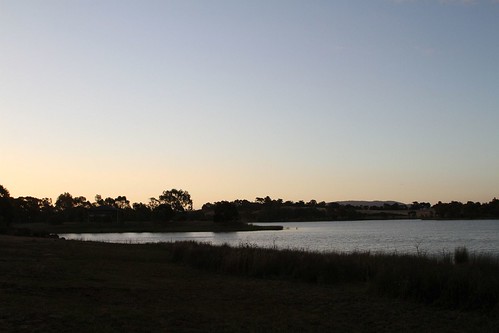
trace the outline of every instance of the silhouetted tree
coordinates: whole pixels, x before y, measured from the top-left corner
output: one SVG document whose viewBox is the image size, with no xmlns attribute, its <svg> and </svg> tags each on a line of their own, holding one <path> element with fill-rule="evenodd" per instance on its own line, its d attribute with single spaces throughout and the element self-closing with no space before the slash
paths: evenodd
<svg viewBox="0 0 499 333">
<path fill-rule="evenodd" d="M 42 206 L 43 204 L 41 200 L 33 197 L 20 197 L 15 200 L 15 218 L 17 222 L 27 223 L 40 222 L 43 220 L 42 213 Z"/>
<path fill-rule="evenodd" d="M 9 191 L 4 187 L 5 186 L 0 185 L 0 229 L 4 228 L 5 227 L 9 227 L 12 222 L 13 218 L 13 207 L 12 202 Z"/>
<path fill-rule="evenodd" d="M 152 210 L 152 218 L 157 221 L 161 221 L 165 222 L 171 220 L 175 214 L 174 210 L 172 208 L 169 204 L 163 203 L 158 205 Z"/>
<path fill-rule="evenodd" d="M 10 192 L 2 185 L 0 185 L 0 198 L 10 198 Z"/>
<path fill-rule="evenodd" d="M 148 205 L 141 203 L 133 203 L 133 212 L 134 216 L 133 219 L 137 221 L 147 221 L 151 220 L 151 210 Z"/>
<path fill-rule="evenodd" d="M 233 203 L 226 201 L 223 201 L 214 203 L 214 214 L 213 221 L 219 223 L 238 223 L 240 218 L 237 206 Z"/>
<path fill-rule="evenodd" d="M 256 197 L 255 202 L 261 204 L 263 204 L 265 201 L 265 199 L 261 197 Z"/>
<path fill-rule="evenodd" d="M 114 204 L 116 208 L 124 210 L 131 208 L 130 205 L 130 201 L 125 197 L 127 196 L 118 196 L 118 197 L 114 199 Z"/>
<path fill-rule="evenodd" d="M 159 200 L 161 204 L 165 204 L 169 205 L 174 212 L 178 212 L 191 211 L 193 207 L 193 203 L 189 193 L 186 191 L 173 189 L 171 190 L 165 191 L 159 196 Z"/>
<path fill-rule="evenodd" d="M 59 195 L 57 199 L 55 204 L 55 208 L 60 211 L 66 211 L 74 207 L 74 200 L 72 195 L 67 192 L 64 193 Z"/>
<path fill-rule="evenodd" d="M 312 207 L 316 207 L 317 205 L 317 201 L 313 199 L 311 200 L 307 203 L 307 206 Z"/>
<path fill-rule="evenodd" d="M 72 212 L 71 211 L 74 206 L 74 200 L 72 195 L 67 192 L 64 193 L 60 195 L 59 195 L 55 203 L 55 206 L 56 212 L 58 216 L 58 223 L 71 220 L 71 216 Z"/>
<path fill-rule="evenodd" d="M 70 211 L 70 219 L 74 221 L 77 221 L 82 222 L 88 219 L 88 211 L 92 206 L 90 202 L 83 196 L 78 196 L 73 198 L 73 207 Z"/>
<path fill-rule="evenodd" d="M 110 197 L 106 197 L 104 200 L 104 205 L 107 206 L 113 207 L 116 208 L 115 201 L 115 199 Z"/>
<path fill-rule="evenodd" d="M 477 202 L 468 201 L 467 203 L 463 205 L 462 210 L 462 216 L 466 218 L 475 218 L 480 217 L 481 213 L 481 203 Z"/>
<path fill-rule="evenodd" d="M 157 199 L 153 197 L 152 196 L 149 200 L 149 203 L 147 205 L 151 210 L 151 212 L 155 208 L 160 205 L 160 201 Z"/>
<path fill-rule="evenodd" d="M 499 200 L 495 198 L 493 200 L 487 203 L 480 204 L 480 217 L 485 218 L 499 218 Z M 475 205 L 479 204 L 480 203 L 475 203 Z"/>
<path fill-rule="evenodd" d="M 492 201 L 487 204 L 486 205 L 487 210 L 486 215 L 490 217 L 495 217 L 495 218 L 499 217 L 499 199 L 495 198 Z"/>
<path fill-rule="evenodd" d="M 94 206 L 100 206 L 105 205 L 104 200 L 103 200 L 101 195 L 97 194 L 95 196 L 95 201 Z"/>
</svg>

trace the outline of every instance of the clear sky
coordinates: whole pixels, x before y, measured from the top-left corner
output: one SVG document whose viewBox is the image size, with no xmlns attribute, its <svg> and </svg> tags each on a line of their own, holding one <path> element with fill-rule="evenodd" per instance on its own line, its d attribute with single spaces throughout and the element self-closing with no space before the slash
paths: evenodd
<svg viewBox="0 0 499 333">
<path fill-rule="evenodd" d="M 499 0 L 363 0 L 305 1 L 283 0 L 246 1 L 90 0 L 0 0 L 0 183 L 15 196 L 56 197 L 64 191 L 93 201 L 95 194 L 114 197 L 125 194 L 132 202 L 145 202 L 170 188 L 189 190 L 196 208 L 207 202 L 268 196 L 290 200 L 383 200 L 445 202 L 453 200 L 487 202 L 499 195 Z"/>
</svg>

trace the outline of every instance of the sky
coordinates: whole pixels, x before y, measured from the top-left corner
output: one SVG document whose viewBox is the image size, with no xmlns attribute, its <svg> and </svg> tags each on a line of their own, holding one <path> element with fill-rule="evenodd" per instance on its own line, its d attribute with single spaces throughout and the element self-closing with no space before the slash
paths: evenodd
<svg viewBox="0 0 499 333">
<path fill-rule="evenodd" d="M 296 201 L 393 200 L 404 202 L 473 201 L 488 202 L 499 194 L 499 0 L 337 0 L 333 1 L 257 0 L 252 1 L 136 0 L 0 0 L 0 183 L 14 196 L 55 197 L 65 192 L 92 200 L 97 193 L 104 197 L 124 195 L 133 202 L 145 202 L 172 188 L 188 190 L 197 209 L 207 202 L 264 197 Z"/>
</svg>

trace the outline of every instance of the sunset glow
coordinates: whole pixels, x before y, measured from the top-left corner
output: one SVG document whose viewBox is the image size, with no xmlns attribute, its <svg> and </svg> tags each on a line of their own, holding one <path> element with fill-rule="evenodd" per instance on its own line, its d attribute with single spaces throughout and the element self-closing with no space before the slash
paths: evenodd
<svg viewBox="0 0 499 333">
<path fill-rule="evenodd" d="M 295 1 L 66 1 L 0 0 L 0 183 L 15 196 L 55 197 L 64 192 L 87 197 L 125 195 L 133 202 L 144 202 L 170 188 L 187 189 L 198 209 L 203 203 L 266 196 L 288 200 L 396 200 L 401 202 L 450 200 L 486 202 L 499 195 L 499 4 L 495 1 Z"/>
</svg>

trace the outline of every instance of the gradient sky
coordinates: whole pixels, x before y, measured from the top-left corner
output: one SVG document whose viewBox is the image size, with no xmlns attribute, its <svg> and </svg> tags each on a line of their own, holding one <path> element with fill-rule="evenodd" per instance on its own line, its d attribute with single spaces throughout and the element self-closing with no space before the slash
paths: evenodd
<svg viewBox="0 0 499 333">
<path fill-rule="evenodd" d="M 289 200 L 383 200 L 445 202 L 453 200 L 487 202 L 499 195 L 499 2 L 495 0 L 458 1 L 416 0 L 252 1 L 0 0 L 0 183 L 15 196 L 56 197 L 64 191 L 93 201 L 95 194 L 114 197 L 125 194 L 132 202 L 145 202 L 171 187 L 190 191 L 196 208 L 207 202 L 267 196 Z"/>
</svg>

